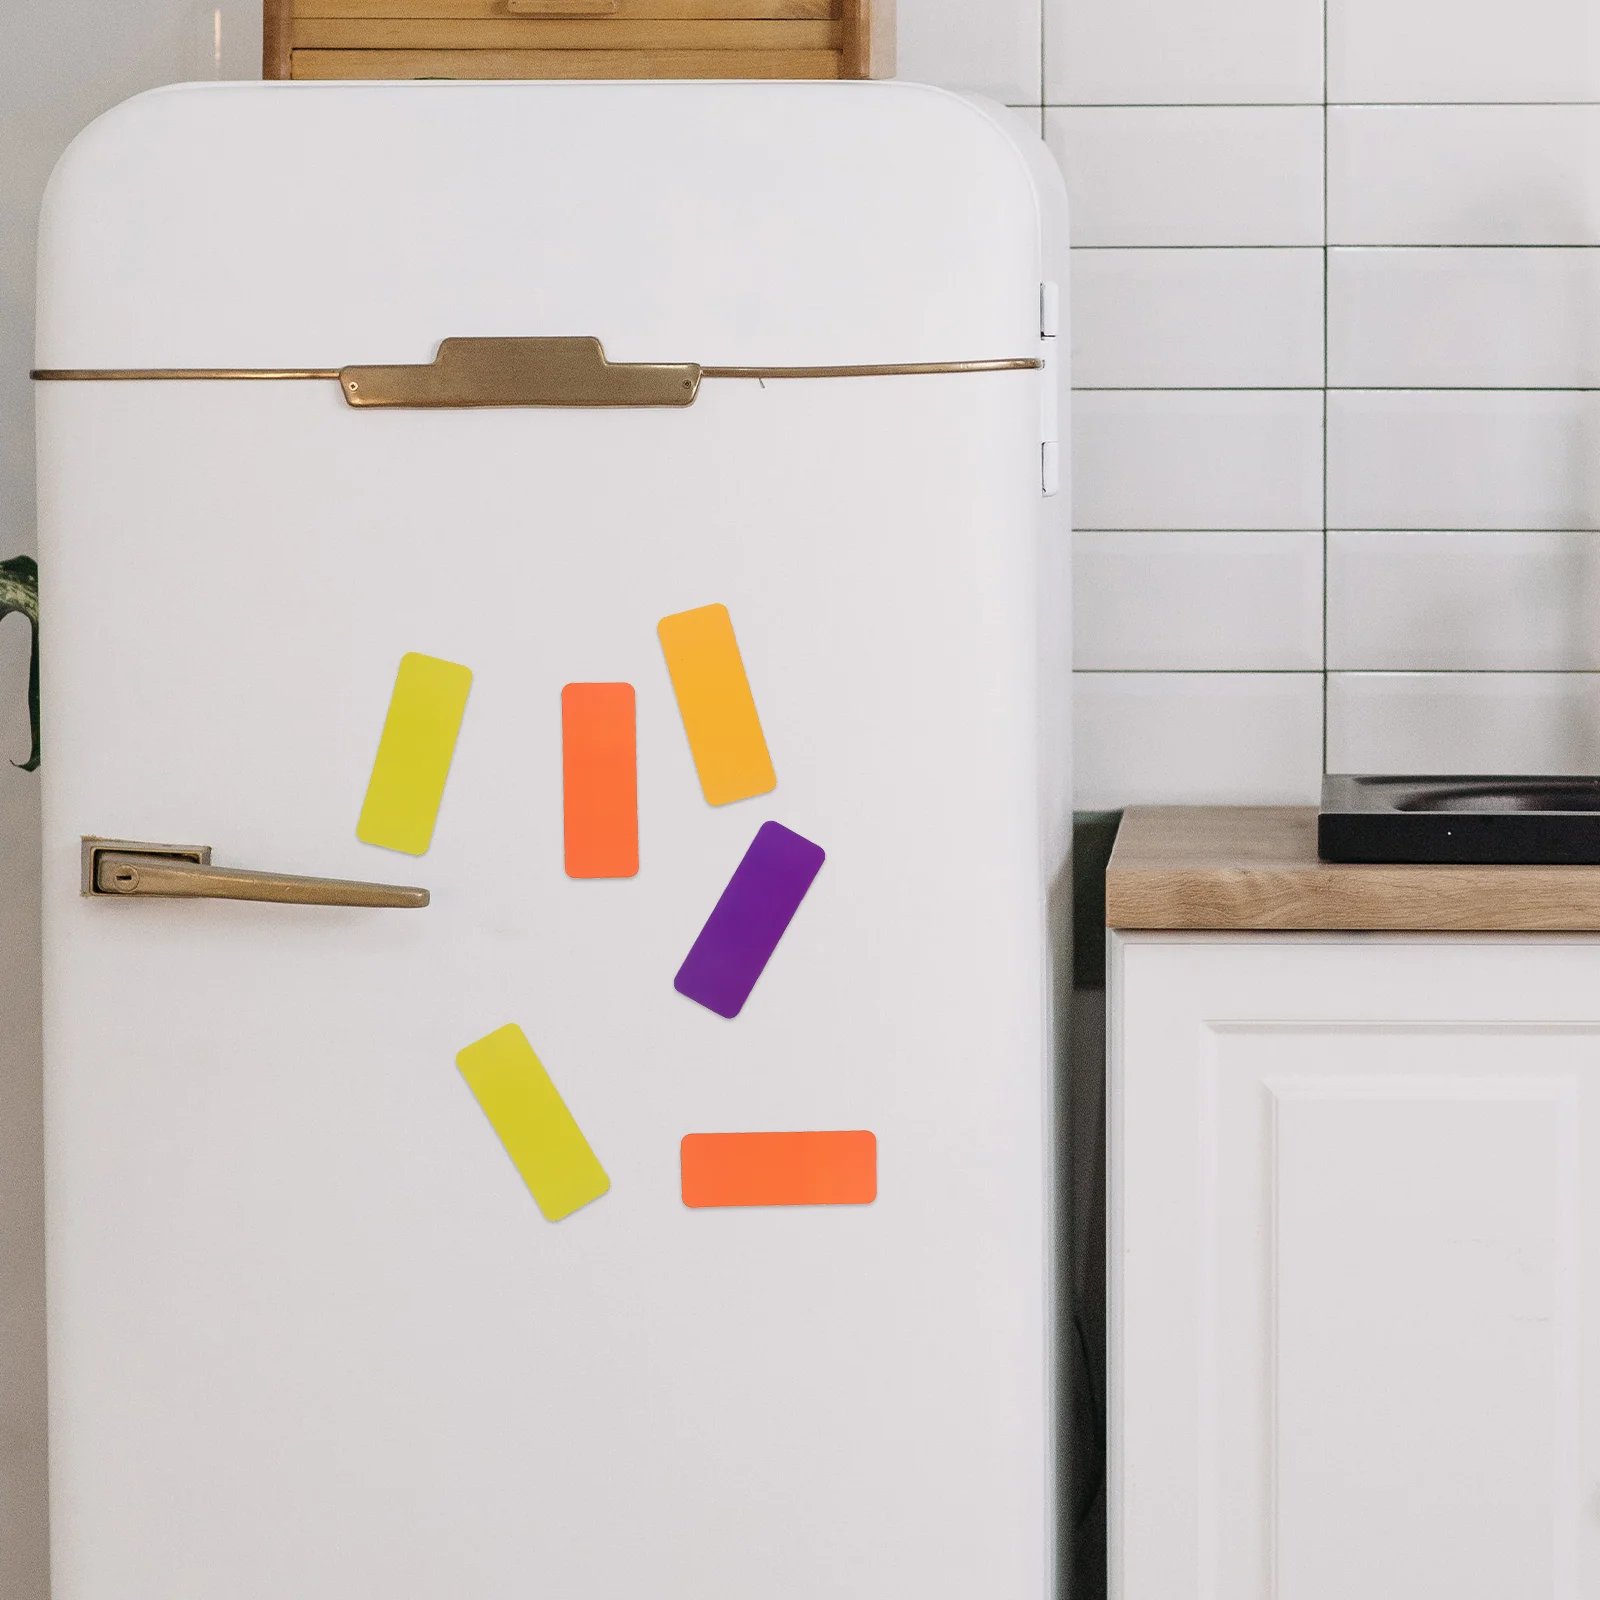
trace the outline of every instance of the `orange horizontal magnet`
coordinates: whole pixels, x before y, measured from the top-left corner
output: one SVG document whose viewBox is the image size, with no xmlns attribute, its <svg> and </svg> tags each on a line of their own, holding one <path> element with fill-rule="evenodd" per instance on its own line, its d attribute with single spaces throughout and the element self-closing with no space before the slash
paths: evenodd
<svg viewBox="0 0 1600 1600">
<path fill-rule="evenodd" d="M 692 1208 L 850 1204 L 869 1204 L 877 1194 L 876 1137 L 870 1130 L 703 1134 L 685 1135 L 680 1147 L 683 1204 Z"/>
</svg>

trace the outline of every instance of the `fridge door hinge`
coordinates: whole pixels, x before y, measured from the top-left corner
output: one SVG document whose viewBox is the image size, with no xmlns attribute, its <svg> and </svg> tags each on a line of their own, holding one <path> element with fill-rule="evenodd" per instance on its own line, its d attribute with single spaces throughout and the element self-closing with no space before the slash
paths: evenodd
<svg viewBox="0 0 1600 1600">
<path fill-rule="evenodd" d="M 1047 441 L 1041 445 L 1041 489 L 1044 497 L 1051 497 L 1058 494 L 1061 486 L 1060 477 L 1060 447 L 1058 441 Z"/>
<path fill-rule="evenodd" d="M 1057 363 L 1060 320 L 1060 297 L 1058 284 L 1044 281 L 1040 285 L 1039 302 L 1041 353 L 1041 492 L 1047 498 L 1060 492 L 1059 406 Z"/>
<path fill-rule="evenodd" d="M 1054 282 L 1047 281 L 1040 284 L 1040 337 L 1045 338 L 1055 338 L 1059 335 L 1060 312 L 1060 297 L 1059 286 Z"/>
</svg>

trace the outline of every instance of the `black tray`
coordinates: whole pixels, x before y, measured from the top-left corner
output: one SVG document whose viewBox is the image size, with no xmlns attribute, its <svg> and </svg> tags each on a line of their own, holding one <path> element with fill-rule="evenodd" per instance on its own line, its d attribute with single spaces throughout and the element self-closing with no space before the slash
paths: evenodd
<svg viewBox="0 0 1600 1600">
<path fill-rule="evenodd" d="M 1600 864 L 1600 777 L 1372 777 L 1329 775 L 1323 779 L 1322 804 L 1318 820 L 1318 854 L 1322 860 L 1361 863 L 1518 864 Z"/>
</svg>

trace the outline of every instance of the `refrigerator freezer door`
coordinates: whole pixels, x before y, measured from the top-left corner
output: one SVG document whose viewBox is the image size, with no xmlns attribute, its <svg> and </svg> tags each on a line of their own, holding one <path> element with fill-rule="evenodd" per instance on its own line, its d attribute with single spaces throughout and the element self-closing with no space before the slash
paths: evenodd
<svg viewBox="0 0 1600 1600">
<path fill-rule="evenodd" d="M 330 382 L 75 382 L 38 385 L 45 628 L 48 1202 L 55 1600 L 526 1600 L 870 1600 L 1038 1600 L 1050 1590 L 1049 987 L 1045 904 L 1061 855 L 1062 540 L 1039 493 L 1039 374 L 703 383 L 693 405 L 667 409 L 351 409 Z M 443 337 L 597 336 L 613 361 L 748 365 L 941 361 L 1037 355 L 1042 188 L 996 114 L 910 85 L 217 86 L 158 92 L 108 114 L 64 158 L 45 205 L 39 367 L 334 367 L 428 362 Z M 411 651 L 470 667 L 471 689 L 429 850 L 418 859 L 355 836 L 399 661 Z M 822 846 L 827 860 L 735 1021 L 677 994 L 672 980 L 753 838 L 770 821 Z M 778 780 L 770 794 L 707 805 L 655 631 L 661 617 L 726 605 Z M 426 884 L 432 903 L 416 910 L 80 894 L 81 835 L 210 841 L 219 859 L 314 877 Z M 630 683 L 636 692 L 638 874 L 576 879 L 563 871 L 562 687 Z M 456 1064 L 458 1051 L 517 1023 L 610 1183 L 558 1223 L 545 1220 Z M 877 1196 L 869 1205 L 688 1206 L 680 1186 L 685 1135 L 830 1130 L 875 1135 Z"/>
</svg>

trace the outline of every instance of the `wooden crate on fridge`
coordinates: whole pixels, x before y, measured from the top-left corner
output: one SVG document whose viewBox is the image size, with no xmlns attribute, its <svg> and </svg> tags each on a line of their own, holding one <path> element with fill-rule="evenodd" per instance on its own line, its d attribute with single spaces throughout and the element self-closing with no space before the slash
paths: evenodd
<svg viewBox="0 0 1600 1600">
<path fill-rule="evenodd" d="M 887 77 L 894 72 L 894 0 L 265 0 L 264 77 L 322 79 L 462 78 L 466 79 L 675 78 L 809 79 Z"/>
</svg>

